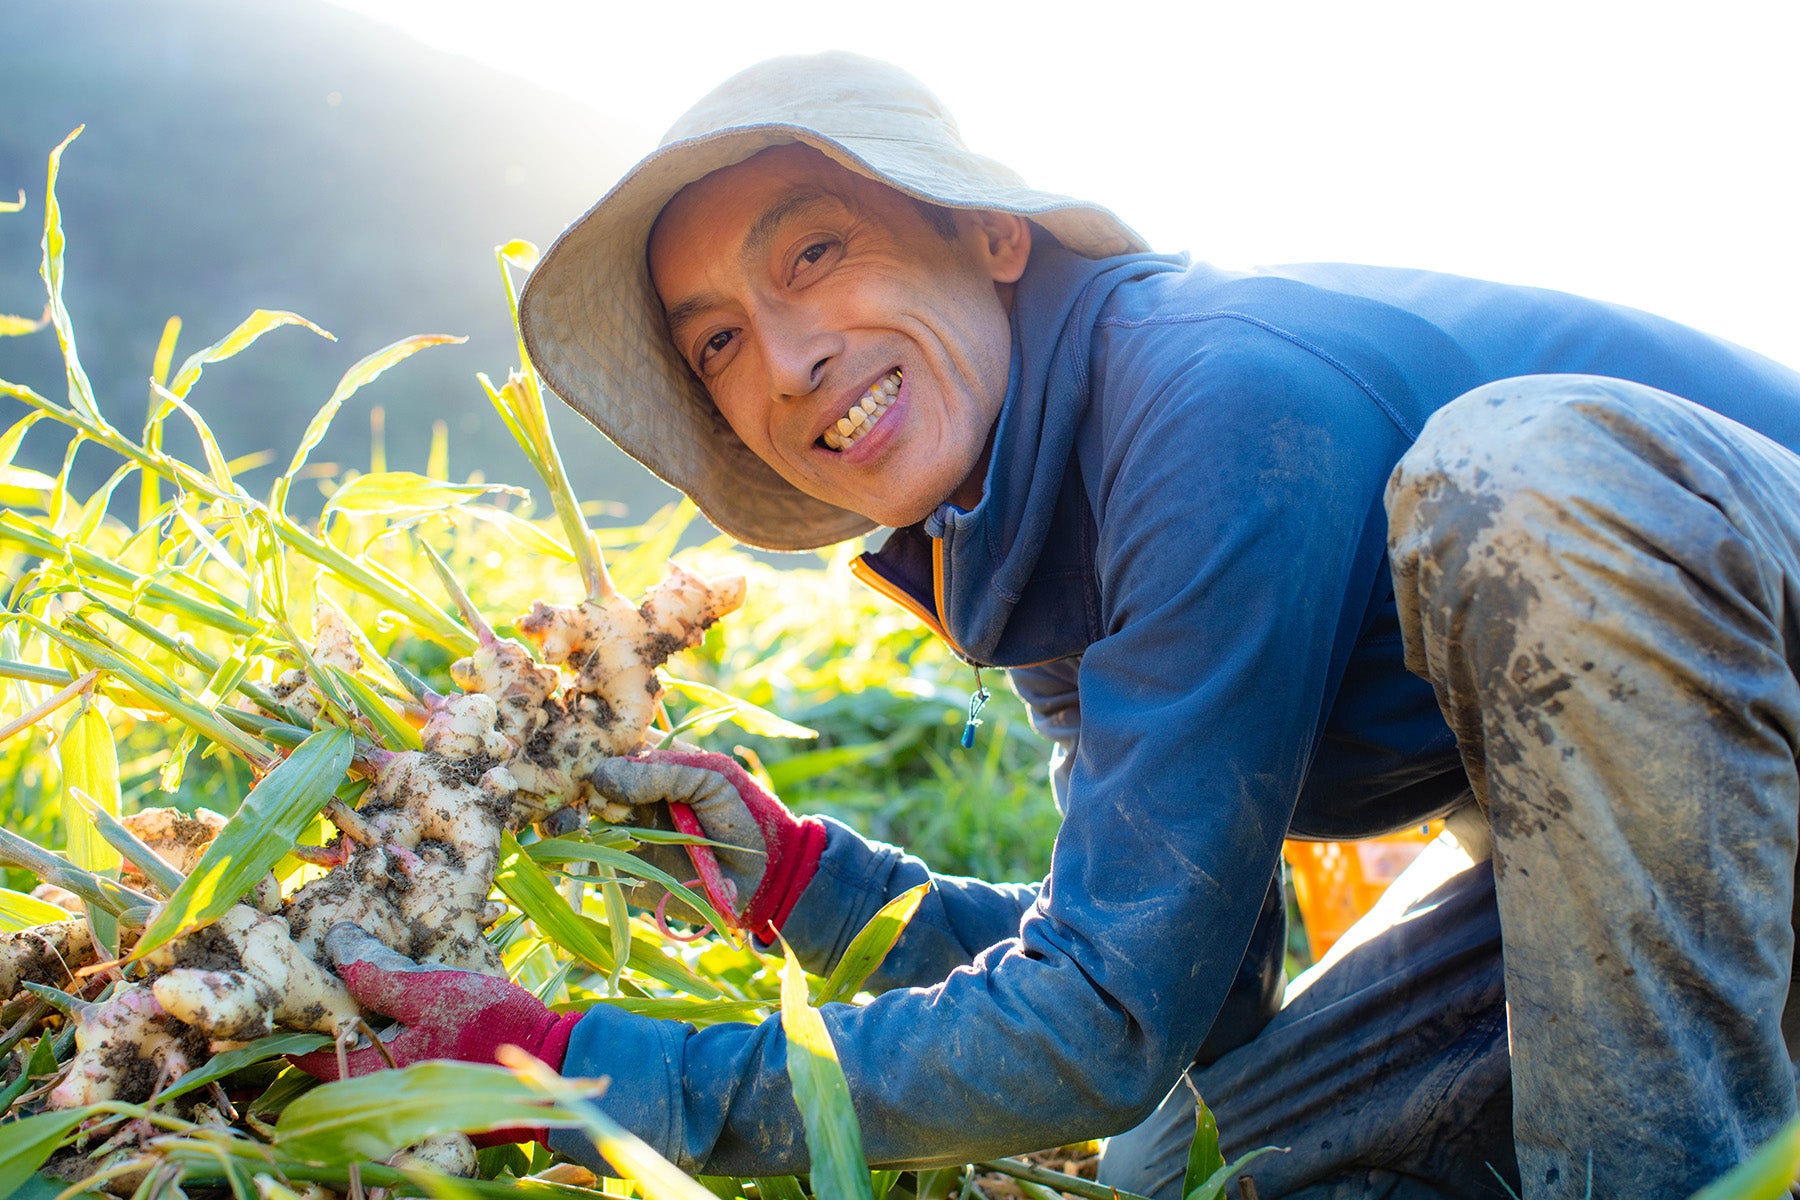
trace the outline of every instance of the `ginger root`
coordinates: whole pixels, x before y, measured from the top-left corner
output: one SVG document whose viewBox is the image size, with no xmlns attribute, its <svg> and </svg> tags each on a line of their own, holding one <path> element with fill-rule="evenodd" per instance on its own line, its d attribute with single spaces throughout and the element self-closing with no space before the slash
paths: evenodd
<svg viewBox="0 0 1800 1200">
<path fill-rule="evenodd" d="M 207 1056 L 206 1039 L 195 1031 L 170 1022 L 149 988 L 129 983 L 118 988 L 108 1000 L 83 1007 L 75 1019 L 75 1052 L 63 1080 L 48 1094 L 51 1107 L 66 1108 L 114 1099 L 137 1103 L 148 1099 L 158 1087 L 180 1076 Z"/>
<path fill-rule="evenodd" d="M 210 844 L 227 822 L 227 817 L 208 809 L 196 808 L 190 815 L 172 807 L 149 807 L 120 818 L 120 822 L 171 867 L 184 876 L 191 873 Z M 135 886 L 141 886 L 144 876 L 128 862 L 123 865 L 122 874 Z"/>
<path fill-rule="evenodd" d="M 74 918 L 16 931 L 0 933 L 0 1001 L 10 998 L 28 981 L 66 989 L 72 985 L 75 972 L 97 961 L 97 953 L 86 919 Z"/>
<path fill-rule="evenodd" d="M 473 1178 L 477 1173 L 478 1162 L 474 1145 L 467 1135 L 455 1132 L 434 1135 L 401 1150 L 387 1160 L 388 1164 L 410 1170 L 426 1169 L 461 1178 Z"/>
<path fill-rule="evenodd" d="M 616 592 L 572 606 L 555 606 L 540 601 L 516 623 L 519 631 L 536 644 L 547 662 L 566 667 L 574 674 L 560 703 L 545 702 L 550 714 L 509 764 L 523 794 L 541 799 L 541 815 L 592 798 L 590 775 L 603 757 L 630 753 L 642 747 L 664 692 L 655 670 L 676 653 L 698 645 L 711 625 L 743 603 L 746 583 L 741 575 L 708 579 L 670 562 L 666 576 L 636 607 Z"/>
<path fill-rule="evenodd" d="M 342 983 L 317 961 L 304 955 L 290 934 L 287 921 L 239 903 L 211 926 L 157 948 L 145 960 L 159 972 L 152 985 L 156 1001 L 168 1014 L 218 1040 L 247 1041 L 271 1033 L 276 1026 L 335 1034 L 360 1019 L 360 1010 Z"/>
<path fill-rule="evenodd" d="M 349 673 L 356 673 L 364 664 L 347 616 L 328 603 L 321 603 L 315 607 L 315 645 L 311 655 L 320 666 L 335 666 Z M 272 688 L 273 697 L 310 724 L 324 709 L 317 687 L 304 669 L 294 668 L 282 674 Z"/>
<path fill-rule="evenodd" d="M 463 694 L 426 697 L 421 751 L 358 750 L 358 760 L 375 783 L 355 812 L 334 801 L 325 811 L 342 832 L 332 847 L 308 857 L 333 866 L 276 907 L 268 896 L 236 905 L 212 925 L 146 954 L 149 983 L 122 986 L 112 1000 L 83 1011 L 78 1023 L 76 1064 L 49 1099 L 57 1107 L 143 1093 L 204 1058 L 207 1040 L 242 1043 L 283 1027 L 341 1035 L 363 1016 L 342 983 L 326 967 L 325 934 L 346 920 L 410 959 L 498 975 L 504 972 L 499 952 L 483 932 L 506 911 L 489 900 L 505 832 L 590 800 L 590 774 L 603 758 L 642 747 L 663 692 L 655 670 L 675 652 L 698 644 L 708 626 L 743 602 L 742 577 L 708 580 L 671 564 L 667 578 L 636 605 L 611 593 L 575 606 L 536 605 L 516 623 L 552 666 L 539 666 L 524 645 L 499 639 L 483 624 L 477 651 L 451 668 Z M 73 921 L 10 937 L 11 962 L 0 956 L 0 982 L 14 992 L 23 978 L 67 978 L 63 964 L 91 963 L 94 951 L 81 922 Z M 184 875 L 191 870 L 224 819 L 148 809 L 125 822 Z M 322 604 L 316 612 L 316 661 L 354 671 L 362 666 L 355 633 L 338 610 Z M 314 717 L 321 711 L 317 687 L 303 672 L 289 671 L 275 684 L 274 693 L 291 712 Z M 456 1158 L 469 1144 L 463 1139 L 442 1148 Z"/>
<path fill-rule="evenodd" d="M 322 939 L 333 925 L 350 920 L 408 958 L 494 974 L 503 971 L 498 951 L 482 934 L 492 915 L 486 906 L 517 784 L 490 751 L 509 751 L 513 744 L 496 730 L 498 711 L 489 697 L 472 694 L 439 700 L 423 734 L 423 751 L 370 754 L 376 773 L 375 798 L 357 810 L 348 863 L 291 896 L 284 910 L 307 957 L 327 962 Z"/>
<path fill-rule="evenodd" d="M 654 671 L 676 652 L 698 645 L 710 625 L 742 604 L 746 584 L 739 575 L 710 581 L 671 563 L 666 577 L 637 607 L 616 593 L 572 607 L 538 603 L 517 623 L 520 631 L 536 643 L 547 662 L 567 666 L 575 673 L 569 690 L 596 700 L 595 724 L 607 734 L 600 744 L 605 754 L 626 754 L 637 748 L 649 728 L 663 690 Z"/>
</svg>

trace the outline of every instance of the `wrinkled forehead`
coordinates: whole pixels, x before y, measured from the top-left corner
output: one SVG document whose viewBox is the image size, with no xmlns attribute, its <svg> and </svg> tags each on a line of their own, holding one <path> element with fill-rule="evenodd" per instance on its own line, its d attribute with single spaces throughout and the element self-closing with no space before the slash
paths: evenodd
<svg viewBox="0 0 1800 1200">
<path fill-rule="evenodd" d="M 745 160 L 714 171 L 687 185 L 665 205 L 649 233 L 646 251 L 647 272 L 671 333 L 724 291 L 739 272 L 753 271 L 792 222 L 849 218 L 898 230 L 916 224 L 924 205 L 899 190 L 849 170 L 807 145 L 789 144 L 767 149 Z M 926 214 L 924 223 L 946 235 L 945 224 Z"/>
<path fill-rule="evenodd" d="M 696 221 L 723 227 L 755 225 L 747 231 L 755 232 L 811 203 L 833 200 L 852 206 L 880 193 L 899 194 L 886 185 L 853 172 L 809 146 L 793 143 L 765 149 L 738 163 L 714 170 L 682 188 L 661 210 L 649 233 L 647 249 L 653 255 L 659 237 L 674 229 L 689 233 L 688 225 Z"/>
</svg>

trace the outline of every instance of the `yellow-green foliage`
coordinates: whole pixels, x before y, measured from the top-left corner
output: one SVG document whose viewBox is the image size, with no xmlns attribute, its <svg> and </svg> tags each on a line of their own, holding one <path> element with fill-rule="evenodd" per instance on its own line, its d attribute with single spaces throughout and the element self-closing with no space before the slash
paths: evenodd
<svg viewBox="0 0 1800 1200">
<path fill-rule="evenodd" d="M 1055 818 L 1043 779 L 1043 749 L 1025 726 L 1016 701 L 1000 687 L 971 751 L 957 745 L 972 675 L 911 617 L 852 580 L 840 560 L 779 568 L 714 541 L 681 552 L 682 560 L 708 573 L 742 572 L 750 578 L 746 605 L 710 633 L 704 647 L 671 663 L 672 674 L 705 682 L 822 732 L 818 742 L 779 742 L 724 725 L 699 737 L 711 747 L 751 746 L 796 808 L 833 813 L 918 852 L 941 869 L 1008 878 L 1032 878 L 1045 871 Z M 568 559 L 545 552 L 549 539 L 527 541 L 523 522 L 472 513 L 435 523 L 428 536 L 501 632 L 538 597 L 567 597 L 581 586 Z M 108 708 L 119 738 L 124 809 L 169 803 L 232 812 L 253 779 L 239 759 L 200 752 L 173 734 L 165 719 L 123 705 Z M 55 718 L 0 745 L 0 822 L 45 845 L 63 846 L 57 813 L 60 779 L 50 739 L 66 722 Z M 652 582 L 692 516 L 684 507 L 657 514 L 646 526 L 605 531 L 602 539 L 614 578 L 627 594 L 638 594 Z M 383 616 L 379 605 L 351 591 L 323 590 L 367 632 L 379 653 L 396 657 L 428 682 L 447 691 L 450 653 Z M 388 519 L 334 516 L 327 527 L 331 542 L 430 588 L 430 576 Z M 88 541 L 96 552 L 115 561 L 148 565 L 150 549 L 114 518 L 106 519 Z M 56 689 L 0 679 L 0 723 L 11 720 Z M 9 587 L 23 579 L 29 560 L 12 548 L 0 560 Z M 251 664 L 252 678 L 268 680 L 290 663 L 273 652 Z M 178 668 L 138 638 L 126 640 L 173 674 Z M 676 719 L 693 706 L 672 694 Z M 211 579 L 224 573 L 203 564 L 196 574 Z M 299 604 L 300 630 L 310 633 L 310 618 Z M 171 770 L 177 753 L 188 757 L 179 776 Z M 49 519 L 41 505 L 22 512 Z"/>
<path fill-rule="evenodd" d="M 290 325 L 323 333 L 295 314 L 260 311 L 176 365 L 179 324 L 172 321 L 153 362 L 142 430 L 118 425 L 87 383 L 61 283 L 64 237 L 53 189 L 65 142 L 51 157 L 44 244 L 50 332 L 24 320 L 0 323 L 0 336 L 57 336 L 66 362 L 66 401 L 23 382 L 0 380 L 0 394 L 25 403 L 26 415 L 0 434 L 0 818 L 9 834 L 7 860 L 87 895 L 97 937 L 109 952 L 148 923 L 139 947 L 227 910 L 272 864 L 291 890 L 306 867 L 284 850 L 329 832 L 314 814 L 332 794 L 352 805 L 364 785 L 346 774 L 352 741 L 396 751 L 418 742 L 404 716 L 425 689 L 450 693 L 449 662 L 473 649 L 482 619 L 502 633 L 537 600 L 576 603 L 608 573 L 622 594 L 642 595 L 674 553 L 705 575 L 746 574 L 750 601 L 670 665 L 670 733 L 742 755 L 801 810 L 833 811 L 926 853 L 940 869 L 1035 877 L 1046 867 L 1053 816 L 1040 784 L 1042 757 L 1007 698 L 993 705 L 974 751 L 956 749 L 972 677 L 910 618 L 851 582 L 842 558 L 781 569 L 695 532 L 687 505 L 591 537 L 550 438 L 542 394 L 527 368 L 486 389 L 542 475 L 538 504 L 524 488 L 450 479 L 443 436 L 417 471 L 390 467 L 377 439 L 367 473 L 309 461 L 311 450 L 367 382 L 448 337 L 415 336 L 372 351 L 347 371 L 296 448 L 227 462 L 207 425 L 203 369 Z M 781 1006 L 773 962 L 725 941 L 679 951 L 626 909 L 614 871 L 632 873 L 630 831 L 594 823 L 554 842 L 511 839 L 496 884 L 514 910 L 491 933 L 511 975 L 552 1003 L 610 1003 L 696 1022 L 767 1017 Z M 153 1119 L 185 1136 L 129 1154 L 187 1182 L 212 1178 L 210 1160 L 264 1153 L 235 1134 L 205 1154 L 158 1094 L 146 1106 L 98 1098 L 64 1114 L 41 1113 L 22 1085 L 68 1055 L 45 1006 L 9 1009 L 6 1054 L 21 1066 L 0 1110 L 22 1119 L 0 1127 L 0 1192 L 26 1179 L 80 1120 L 110 1114 Z M 166 905 L 117 882 L 117 858 L 99 838 L 107 813 L 171 803 L 233 814 L 208 859 Z M 251 1108 L 272 1118 L 309 1080 L 280 1070 L 280 1056 L 318 1044 L 289 1031 L 213 1058 L 167 1094 L 242 1071 L 272 1083 Z M 373 1086 L 377 1125 L 392 1126 L 392 1099 L 415 1087 L 421 1104 L 404 1137 L 468 1126 L 447 1089 L 415 1069 Z M 334 1125 L 326 1140 L 349 1155 L 384 1142 L 364 1124 L 367 1085 L 319 1088 L 304 1112 Z M 363 665 L 353 677 L 312 660 L 317 605 L 339 607 L 358 632 Z M 324 708 L 315 721 L 275 699 L 277 679 L 303 666 Z M 70 490 L 75 456 L 109 456 L 117 470 L 88 496 Z M 336 746 L 332 769 L 268 799 L 322 740 Z M 187 425 L 201 449 L 191 462 L 164 448 L 164 426 Z M 0 895 L 0 916 L 15 925 L 44 919 L 25 897 Z M 323 493 L 320 517 L 303 521 L 289 504 L 301 484 Z M 275 1153 L 313 1155 L 292 1121 L 275 1131 Z M 832 1093 L 821 1111 L 830 1128 L 855 1127 L 846 1098 Z M 255 468 L 287 458 L 265 499 L 245 483 Z M 516 1148 L 483 1164 L 488 1176 L 532 1165 Z M 536 253 L 518 242 L 501 249 L 509 301 L 512 269 Z M 88 1147 L 74 1157 L 75 1177 L 106 1171 Z M 52 860 L 12 835 L 62 851 L 84 872 Z M 798 974 L 788 979 L 788 1009 L 806 1009 Z M 94 997 L 105 979 L 62 979 Z M 55 475 L 17 465 L 62 457 Z M 35 881 L 14 869 L 6 882 L 23 890 Z M 876 931 L 891 943 L 903 917 Z M 867 1175 L 849 1155 L 840 1172 Z M 834 982 L 848 996 L 862 977 Z"/>
</svg>

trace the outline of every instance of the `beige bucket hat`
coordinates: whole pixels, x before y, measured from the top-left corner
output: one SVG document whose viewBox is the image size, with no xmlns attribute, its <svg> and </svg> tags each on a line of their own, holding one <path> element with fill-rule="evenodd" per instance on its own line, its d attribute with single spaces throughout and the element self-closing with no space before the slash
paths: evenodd
<svg viewBox="0 0 1800 1200">
<path fill-rule="evenodd" d="M 700 101 L 669 131 L 660 145 L 560 236 L 528 280 L 521 299 L 521 326 L 527 353 L 550 388 L 628 453 L 693 500 L 717 527 L 750 546 L 779 551 L 810 550 L 868 532 L 873 521 L 806 495 L 765 465 L 732 431 L 671 344 L 646 265 L 647 237 L 664 206 L 686 185 L 772 146 L 796 142 L 816 148 L 849 169 L 940 207 L 1005 210 L 1030 217 L 1070 250 L 1094 258 L 1146 249 L 1144 241 L 1103 207 L 1029 188 L 1008 168 L 966 149 L 951 115 L 919 81 L 889 64 L 845 52 L 771 59 L 737 74 Z"/>
</svg>

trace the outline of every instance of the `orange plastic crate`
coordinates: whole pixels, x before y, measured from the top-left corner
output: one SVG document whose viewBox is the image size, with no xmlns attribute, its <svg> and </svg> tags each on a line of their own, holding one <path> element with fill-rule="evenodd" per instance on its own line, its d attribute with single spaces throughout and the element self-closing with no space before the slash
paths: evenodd
<svg viewBox="0 0 1800 1200">
<path fill-rule="evenodd" d="M 1291 840 L 1285 843 L 1284 854 L 1292 868 L 1295 892 L 1313 961 L 1318 962 L 1352 925 L 1372 908 L 1383 892 L 1441 830 L 1442 822 L 1433 823 L 1377 839 L 1352 842 L 1322 842 Z"/>
</svg>

